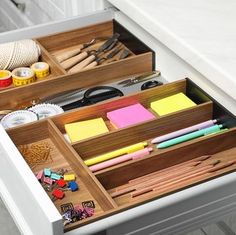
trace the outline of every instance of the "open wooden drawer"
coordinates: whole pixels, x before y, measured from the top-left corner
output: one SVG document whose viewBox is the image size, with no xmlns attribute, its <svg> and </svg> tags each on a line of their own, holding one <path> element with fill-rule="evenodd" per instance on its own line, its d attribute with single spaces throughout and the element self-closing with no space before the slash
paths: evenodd
<svg viewBox="0 0 236 235">
<path fill-rule="evenodd" d="M 144 43 L 139 40 L 121 25 L 115 21 L 108 21 L 103 23 L 97 24 L 69 31 L 35 39 L 40 47 L 42 52 L 40 60 L 49 63 L 51 70 L 51 74 L 47 77 L 30 84 L 18 87 L 11 86 L 0 91 L 0 109 L 13 109 L 22 108 L 26 104 L 30 105 L 31 101 L 40 99 L 46 96 L 72 89 L 79 88 L 84 88 L 114 81 L 131 74 L 137 74 L 150 71 L 154 68 L 154 54 Z M 58 52 L 63 53 L 69 50 L 81 47 L 82 44 L 90 41 L 95 38 L 99 40 L 95 44 L 88 48 L 84 49 L 84 51 L 88 51 L 97 50 L 102 43 L 108 38 L 112 36 L 115 32 L 120 34 L 118 44 L 115 48 L 119 48 L 122 50 L 112 58 L 107 60 L 103 63 L 91 69 L 87 69 L 68 74 L 66 70 L 61 66 L 54 55 L 58 55 Z M 129 56 L 123 59 L 119 59 L 120 55 L 125 49 L 129 51 Z M 102 55 L 103 57 L 108 55 L 114 48 L 109 51 Z"/>
<path fill-rule="evenodd" d="M 74 234 L 91 234 L 107 229 L 109 234 L 150 234 L 158 230 L 158 234 L 182 234 L 205 223 L 209 219 L 217 218 L 221 215 L 234 209 L 236 196 L 235 183 L 235 173 L 229 174 L 234 170 L 234 166 L 218 172 L 209 176 L 198 179 L 161 193 L 147 194 L 142 198 L 130 201 L 125 197 L 116 197 L 112 198 L 111 194 L 119 187 L 140 176 L 162 170 L 193 159 L 205 154 L 212 154 L 214 158 L 231 159 L 231 153 L 226 151 L 235 151 L 235 123 L 233 115 L 226 111 L 213 100 L 208 98 L 200 89 L 188 82 L 186 88 L 184 80 L 176 83 L 168 84 L 169 88 L 178 85 L 175 91 L 183 91 L 198 104 L 196 107 L 124 129 L 111 131 L 110 133 L 70 145 L 64 138 L 64 124 L 79 120 L 77 114 L 81 114 L 84 118 L 93 117 L 98 113 L 104 115 L 103 109 L 107 102 L 93 106 L 69 112 L 57 117 L 9 130 L 7 134 L 0 126 L 0 147 L 1 163 L 0 184 L 1 194 L 13 217 L 24 234 Z M 38 182 L 34 174 L 38 169 L 31 169 L 15 146 L 27 144 L 34 144 L 39 141 L 47 141 L 55 150 L 53 157 L 60 161 L 60 165 L 66 166 L 78 176 L 82 194 L 67 195 L 63 200 L 75 201 L 84 200 L 84 196 L 96 203 L 95 216 L 67 226 L 65 232 L 63 228 L 59 205 L 60 201 L 53 202 Z M 186 77 L 186 74 L 199 84 L 208 93 L 212 94 L 211 89 L 205 78 L 186 63 L 179 59 L 177 55 L 152 38 L 147 32 L 119 13 L 116 17 L 109 11 L 29 29 L 3 36 L 0 40 L 7 40 L 27 38 L 41 38 L 51 33 L 72 30 L 89 25 L 109 21 L 115 18 L 149 46 L 156 51 L 156 65 L 170 81 Z M 161 151 L 155 151 L 146 158 L 124 163 L 93 174 L 83 162 L 92 155 L 102 153 L 111 149 L 146 140 L 149 141 L 158 135 L 206 120 L 211 118 L 219 118 L 231 128 L 229 131 L 215 135 L 209 136 Z M 54 78 L 17 89 L 10 89 L 0 93 L 0 108 L 14 108 L 18 102 L 26 102 L 40 96 L 67 90 L 76 87 L 91 86 L 97 84 L 97 78 L 102 84 L 113 79 L 117 80 L 131 73 L 137 73 L 152 70 L 151 52 L 141 56 L 146 56 L 147 61 L 141 61 L 138 65 L 116 70 L 114 74 L 113 65 L 106 71 L 107 66 L 102 66 L 98 68 L 75 75 L 61 75 L 60 79 Z M 133 95 L 144 105 L 148 105 L 146 94 L 150 95 L 152 90 Z M 119 108 L 124 105 L 118 101 L 131 97 L 125 97 L 120 99 L 112 100 Z M 110 181 L 106 179 L 117 175 L 121 176 Z M 110 138 L 115 138 L 111 145 L 107 142 Z M 96 148 L 91 148 L 90 143 L 96 144 Z M 156 89 L 161 93 L 161 87 Z M 172 90 L 165 90 L 171 94 Z M 52 168 L 54 164 L 48 163 Z"/>
<path fill-rule="evenodd" d="M 78 183 L 80 187 L 77 192 L 66 192 L 64 199 L 55 201 L 55 206 L 61 213 L 61 205 L 68 203 L 78 204 L 84 201 L 93 200 L 96 207 L 94 216 L 65 226 L 65 232 L 72 230 L 130 208 L 164 196 L 236 170 L 236 164 L 213 172 L 207 172 L 192 178 L 183 180 L 176 184 L 172 184 L 159 190 L 150 192 L 133 197 L 132 194 L 134 190 L 119 194 L 123 190 L 133 186 L 138 179 L 144 180 L 156 173 L 161 177 L 172 168 L 172 176 L 170 172 L 168 177 L 175 176 L 176 167 L 186 163 L 186 169 L 192 164 L 198 161 L 199 157 L 211 154 L 210 158 L 200 164 L 200 168 L 220 159 L 220 166 L 231 160 L 235 160 L 236 144 L 235 140 L 236 134 L 235 119 L 214 102 L 210 100 L 204 92 L 188 80 L 181 80 L 155 88 L 88 107 L 79 109 L 48 119 L 8 130 L 7 132 L 15 145 L 20 149 L 24 157 L 24 149 L 34 145 L 48 145 L 51 149 L 51 160 L 33 165 L 30 158 L 25 159 L 34 174 L 45 168 L 50 168 L 55 171 L 63 167 L 76 174 Z M 181 92 L 183 92 L 195 102 L 197 106 L 163 116 L 125 128 L 116 130 L 111 127 L 109 133 L 104 134 L 71 144 L 64 138 L 64 125 L 68 123 L 98 117 L 105 117 L 105 112 L 139 102 L 147 108 L 151 101 Z M 152 138 L 211 119 L 216 118 L 227 124 L 230 129 L 224 132 L 196 139 L 165 149 L 158 149 L 150 143 Z M 150 155 L 140 159 L 128 161 L 94 173 L 93 174 L 83 161 L 94 156 L 140 142 L 147 141 L 154 150 Z M 53 196 L 50 190 L 48 201 Z M 199 166 L 195 166 L 197 171 Z"/>
</svg>

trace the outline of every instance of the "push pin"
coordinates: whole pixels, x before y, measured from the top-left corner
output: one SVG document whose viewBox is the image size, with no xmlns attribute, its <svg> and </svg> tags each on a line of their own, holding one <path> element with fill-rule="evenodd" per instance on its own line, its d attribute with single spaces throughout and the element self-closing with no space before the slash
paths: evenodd
<svg viewBox="0 0 236 235">
<path fill-rule="evenodd" d="M 52 194 L 53 198 L 51 199 L 54 201 L 58 199 L 63 199 L 65 195 L 63 191 L 59 189 L 55 189 Z"/>
<path fill-rule="evenodd" d="M 66 174 L 68 175 L 64 175 L 64 180 L 67 181 L 74 181 L 76 177 L 75 176 L 74 174 Z"/>
<path fill-rule="evenodd" d="M 44 168 L 44 176 L 46 177 L 50 177 L 51 175 L 51 169 L 49 168 Z"/>
</svg>

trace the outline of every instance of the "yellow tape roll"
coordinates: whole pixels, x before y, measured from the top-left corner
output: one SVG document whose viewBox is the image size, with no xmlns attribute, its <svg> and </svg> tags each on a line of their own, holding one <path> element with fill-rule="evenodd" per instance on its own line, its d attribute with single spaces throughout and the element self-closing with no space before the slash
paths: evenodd
<svg viewBox="0 0 236 235">
<path fill-rule="evenodd" d="M 43 62 L 36 62 L 38 63 L 34 63 L 31 67 L 31 68 L 35 73 L 37 79 L 41 79 L 46 77 L 50 74 L 49 65 L 47 63 Z"/>
<path fill-rule="evenodd" d="M 33 70 L 29 68 L 25 67 L 20 67 L 22 68 L 17 68 L 12 71 L 13 84 L 16 86 L 21 86 L 29 84 L 35 82 L 36 78 L 35 79 L 35 74 Z"/>
</svg>

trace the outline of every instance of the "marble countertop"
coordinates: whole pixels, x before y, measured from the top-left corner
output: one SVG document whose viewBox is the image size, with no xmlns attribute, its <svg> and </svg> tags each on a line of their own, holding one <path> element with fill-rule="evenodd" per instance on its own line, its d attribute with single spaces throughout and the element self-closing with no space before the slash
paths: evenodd
<svg viewBox="0 0 236 235">
<path fill-rule="evenodd" d="M 164 44 L 206 77 L 209 80 L 225 92 L 236 101 L 236 1 L 232 0 L 225 1 L 217 0 L 137 0 L 109 0 L 109 1 Z"/>
</svg>

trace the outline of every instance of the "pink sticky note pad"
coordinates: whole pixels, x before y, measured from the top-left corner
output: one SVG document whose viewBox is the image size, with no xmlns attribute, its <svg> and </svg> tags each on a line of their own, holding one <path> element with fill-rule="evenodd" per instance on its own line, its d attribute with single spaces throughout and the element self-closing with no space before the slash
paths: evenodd
<svg viewBox="0 0 236 235">
<path fill-rule="evenodd" d="M 142 122 L 150 120 L 155 118 L 155 116 L 149 111 L 145 108 L 139 103 L 132 105 L 119 109 L 112 111 L 107 113 L 107 117 L 113 125 L 114 126 L 117 128 L 123 128 L 132 125 Z"/>
</svg>

